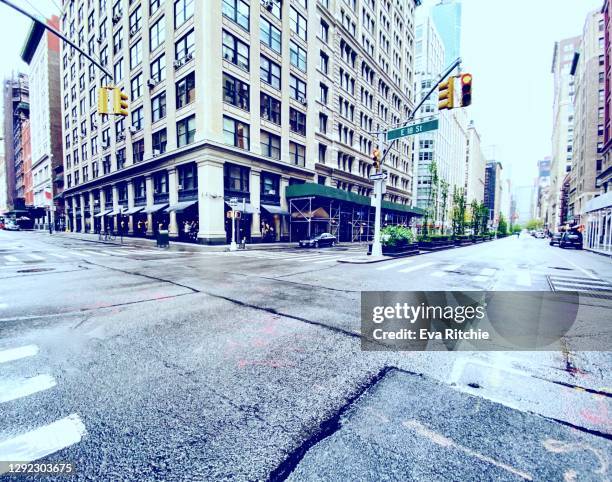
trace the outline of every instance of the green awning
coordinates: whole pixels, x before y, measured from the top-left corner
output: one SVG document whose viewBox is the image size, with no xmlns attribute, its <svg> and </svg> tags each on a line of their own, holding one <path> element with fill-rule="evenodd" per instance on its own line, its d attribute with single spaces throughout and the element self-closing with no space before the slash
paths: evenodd
<svg viewBox="0 0 612 482">
<path fill-rule="evenodd" d="M 304 183 L 291 185 L 286 187 L 286 199 L 305 197 L 318 197 L 348 202 L 363 206 L 371 206 L 371 198 L 354 193 L 314 183 Z M 383 200 L 382 207 L 384 210 L 391 211 L 419 216 L 423 216 L 425 212 L 421 209 L 416 207 L 404 205 Z"/>
</svg>

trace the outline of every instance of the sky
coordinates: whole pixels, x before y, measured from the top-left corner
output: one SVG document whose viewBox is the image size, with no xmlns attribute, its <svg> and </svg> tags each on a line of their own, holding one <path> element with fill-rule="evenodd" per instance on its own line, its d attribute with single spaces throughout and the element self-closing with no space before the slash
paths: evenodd
<svg viewBox="0 0 612 482">
<path fill-rule="evenodd" d="M 588 12 L 601 8 L 603 0 L 463 0 L 461 54 L 463 61 L 463 70 L 473 73 L 473 100 L 468 113 L 480 132 L 485 154 L 502 162 L 505 174 L 515 185 L 531 183 L 536 174 L 536 162 L 551 153 L 553 85 L 551 70 L 554 42 L 559 39 L 580 35 Z M 31 21 L 0 3 L 0 44 L 2 48 L 0 67 L 0 77 L 4 78 L 14 70 L 27 71 L 27 67 L 19 58 Z M 46 15 L 57 13 L 61 0 L 11 0 L 31 12 Z M 420 8 L 427 8 L 439 0 L 425 0 Z"/>
</svg>

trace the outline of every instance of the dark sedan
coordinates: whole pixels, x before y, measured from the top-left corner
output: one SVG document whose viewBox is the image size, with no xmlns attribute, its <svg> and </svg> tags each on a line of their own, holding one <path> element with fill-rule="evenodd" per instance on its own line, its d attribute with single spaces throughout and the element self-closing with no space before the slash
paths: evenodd
<svg viewBox="0 0 612 482">
<path fill-rule="evenodd" d="M 576 249 L 582 249 L 583 245 L 583 241 L 582 234 L 576 231 L 577 232 L 567 232 L 563 233 L 559 242 L 559 247 L 562 248 L 572 247 Z"/>
<path fill-rule="evenodd" d="M 552 246 L 557 245 L 557 247 L 560 243 L 560 242 L 562 235 L 561 233 L 555 233 L 551 236 L 549 244 Z"/>
<path fill-rule="evenodd" d="M 337 241 L 335 236 L 329 233 L 323 233 L 308 239 L 298 241 L 300 247 L 306 247 L 317 248 L 327 246 L 335 246 Z"/>
</svg>

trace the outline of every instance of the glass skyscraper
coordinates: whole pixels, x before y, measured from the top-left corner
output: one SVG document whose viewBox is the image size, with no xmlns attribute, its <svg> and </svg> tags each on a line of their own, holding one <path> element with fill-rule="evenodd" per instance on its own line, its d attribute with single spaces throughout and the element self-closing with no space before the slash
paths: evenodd
<svg viewBox="0 0 612 482">
<path fill-rule="evenodd" d="M 459 0 L 440 0 L 438 4 L 434 5 L 431 9 L 431 16 L 443 42 L 445 53 L 444 63 L 446 67 L 460 55 L 461 21 L 462 6 Z"/>
</svg>

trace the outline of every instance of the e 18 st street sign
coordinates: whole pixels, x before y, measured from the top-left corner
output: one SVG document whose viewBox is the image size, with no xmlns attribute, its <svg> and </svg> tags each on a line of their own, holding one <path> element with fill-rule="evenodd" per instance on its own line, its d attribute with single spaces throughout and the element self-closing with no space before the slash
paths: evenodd
<svg viewBox="0 0 612 482">
<path fill-rule="evenodd" d="M 400 138 L 415 135 L 434 130 L 437 130 L 439 126 L 439 122 L 437 118 L 426 122 L 411 125 L 387 131 L 387 141 L 391 141 Z"/>
</svg>

